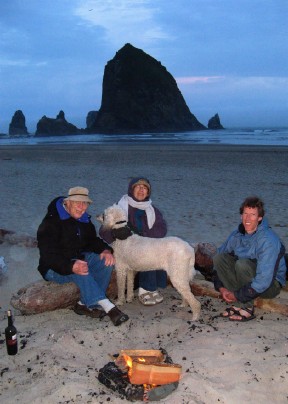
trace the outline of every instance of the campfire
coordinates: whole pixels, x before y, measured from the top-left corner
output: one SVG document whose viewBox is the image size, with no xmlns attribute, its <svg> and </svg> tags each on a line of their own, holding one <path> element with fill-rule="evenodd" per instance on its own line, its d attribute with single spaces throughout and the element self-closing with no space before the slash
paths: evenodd
<svg viewBox="0 0 288 404">
<path fill-rule="evenodd" d="M 123 397 L 130 401 L 155 401 L 164 398 L 177 388 L 180 378 L 182 369 L 181 365 L 174 364 L 164 349 L 159 350 L 121 350 L 119 354 L 113 357 L 113 362 L 109 362 L 99 371 L 98 380 L 113 391 L 117 392 Z"/>
</svg>

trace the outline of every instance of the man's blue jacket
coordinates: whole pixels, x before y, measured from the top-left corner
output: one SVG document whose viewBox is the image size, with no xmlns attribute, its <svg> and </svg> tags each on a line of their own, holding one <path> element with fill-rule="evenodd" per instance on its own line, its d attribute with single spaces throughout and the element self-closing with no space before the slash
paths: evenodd
<svg viewBox="0 0 288 404">
<path fill-rule="evenodd" d="M 264 218 L 254 233 L 250 234 L 245 233 L 244 225 L 240 224 L 237 230 L 233 231 L 226 241 L 218 248 L 218 253 L 229 253 L 234 255 L 241 259 L 251 259 L 257 261 L 256 275 L 252 282 L 244 286 L 234 293 L 237 299 L 243 302 L 251 300 L 269 288 L 275 278 L 284 288 L 286 281 L 286 273 L 287 269 L 284 257 L 285 249 L 279 238 L 273 230 L 269 228 L 267 220 Z"/>
</svg>

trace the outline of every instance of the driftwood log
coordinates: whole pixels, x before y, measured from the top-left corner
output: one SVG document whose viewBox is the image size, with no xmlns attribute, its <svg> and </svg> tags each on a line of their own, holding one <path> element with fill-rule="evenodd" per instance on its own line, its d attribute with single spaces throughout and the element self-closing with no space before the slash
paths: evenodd
<svg viewBox="0 0 288 404">
<path fill-rule="evenodd" d="M 80 295 L 78 287 L 73 283 L 69 283 L 61 285 L 53 282 L 46 282 L 45 280 L 36 282 L 28 285 L 22 288 L 14 295 L 12 297 L 10 302 L 13 307 L 25 315 L 35 314 L 58 309 L 73 307 L 79 298 Z"/>
<path fill-rule="evenodd" d="M 50 282 L 43 281 L 33 283 L 22 288 L 11 298 L 11 305 L 23 314 L 35 314 L 58 309 L 73 307 L 80 297 L 79 291 L 76 285 L 71 283 L 60 285 Z M 213 268 L 213 257 L 216 252 L 216 246 L 211 243 L 199 243 L 194 245 L 195 251 L 195 268 L 204 276 L 206 280 L 211 281 L 211 277 Z M 35 237 L 20 234 L 4 229 L 0 229 L 0 244 L 4 242 L 30 247 L 37 247 L 37 241 Z M 255 301 L 255 307 L 271 312 L 276 312 L 288 316 L 288 305 L 286 299 L 265 299 L 257 298 Z M 191 286 L 192 293 L 196 296 L 208 296 L 214 298 L 220 298 L 220 294 L 212 287 L 208 287 L 199 283 L 193 283 Z M 117 299 L 117 284 L 115 272 L 113 270 L 107 293 L 107 297 L 112 300 Z M 288 266 L 288 253 L 285 257 Z M 288 290 L 287 285 L 284 290 Z"/>
<path fill-rule="evenodd" d="M 10 244 L 23 246 L 31 248 L 33 247 L 37 247 L 37 241 L 35 237 L 24 234 L 20 234 L 12 231 L 0 228 L 0 244 L 6 242 Z"/>
<path fill-rule="evenodd" d="M 21 312 L 21 314 L 26 315 L 36 314 L 49 311 L 53 311 L 59 309 L 72 308 L 80 298 L 80 293 L 78 287 L 73 283 L 69 283 L 61 285 L 53 282 L 48 282 L 44 280 L 42 280 L 30 284 L 20 289 L 17 293 L 13 295 L 10 302 L 13 307 Z M 108 289 L 106 294 L 109 299 L 113 300 L 117 298 L 117 284 L 115 271 L 113 271 Z"/>
</svg>

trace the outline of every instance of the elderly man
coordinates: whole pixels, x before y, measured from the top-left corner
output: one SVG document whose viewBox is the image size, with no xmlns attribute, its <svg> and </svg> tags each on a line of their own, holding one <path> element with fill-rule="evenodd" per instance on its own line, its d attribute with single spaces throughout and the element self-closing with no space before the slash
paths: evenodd
<svg viewBox="0 0 288 404">
<path fill-rule="evenodd" d="M 38 269 L 45 280 L 55 282 L 60 284 L 74 282 L 80 289 L 80 300 L 74 308 L 75 313 L 95 318 L 101 318 L 107 314 L 115 326 L 119 325 L 128 320 L 128 316 L 120 311 L 105 295 L 113 269 L 114 261 L 112 250 L 102 239 L 98 237 L 90 216 L 86 211 L 92 201 L 89 196 L 88 188 L 78 186 L 70 189 L 67 197 L 57 197 L 49 204 L 47 213 L 39 227 L 37 234 L 38 245 L 40 252 L 40 257 Z"/>
<path fill-rule="evenodd" d="M 273 298 L 279 294 L 286 281 L 286 266 L 284 257 L 285 249 L 278 236 L 269 228 L 267 220 L 264 217 L 264 204 L 260 198 L 254 196 L 246 198 L 240 207 L 240 212 L 242 221 L 237 230 L 234 230 L 222 246 L 218 249 L 218 253 L 213 259 L 215 274 L 214 283 L 215 289 L 220 291 L 222 297 L 227 303 L 240 302 L 246 304 L 241 308 L 233 306 L 226 309 L 222 316 L 228 318 L 232 321 L 248 321 L 255 318 L 253 300 L 258 296 L 268 299 Z"/>
</svg>

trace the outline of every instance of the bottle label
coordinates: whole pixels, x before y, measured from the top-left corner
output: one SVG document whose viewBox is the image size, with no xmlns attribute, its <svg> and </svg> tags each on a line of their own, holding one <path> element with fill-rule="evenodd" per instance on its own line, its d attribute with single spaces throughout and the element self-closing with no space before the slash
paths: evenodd
<svg viewBox="0 0 288 404">
<path fill-rule="evenodd" d="M 7 344 L 10 346 L 12 346 L 16 344 L 17 342 L 17 334 L 14 335 L 10 338 L 12 339 L 7 339 Z"/>
</svg>

